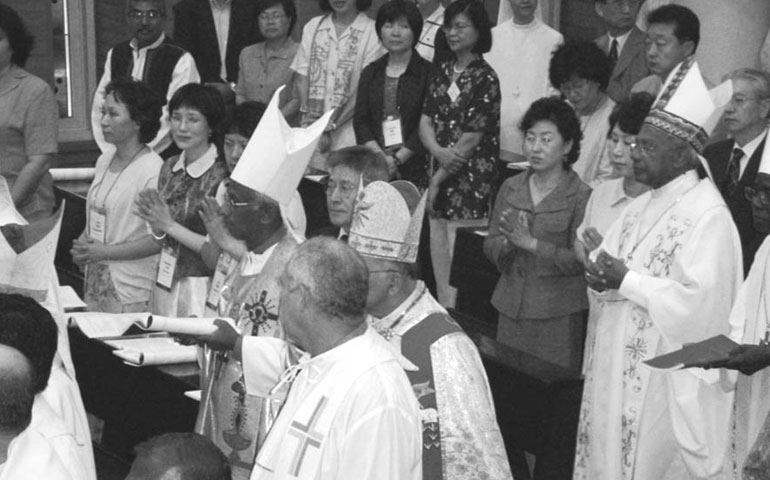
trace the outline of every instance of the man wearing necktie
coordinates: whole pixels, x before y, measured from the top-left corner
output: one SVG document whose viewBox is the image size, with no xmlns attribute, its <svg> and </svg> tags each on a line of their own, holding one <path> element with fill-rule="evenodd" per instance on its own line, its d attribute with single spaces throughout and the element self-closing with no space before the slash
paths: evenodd
<svg viewBox="0 0 770 480">
<path fill-rule="evenodd" d="M 635 20 L 641 4 L 641 0 L 595 0 L 595 11 L 605 25 L 606 33 L 594 41 L 608 55 L 612 72 L 607 91 L 608 95 L 616 102 L 622 102 L 627 100 L 632 86 L 637 82 L 650 74 L 645 53 L 645 33 L 635 26 Z"/>
<path fill-rule="evenodd" d="M 749 272 L 755 253 L 765 236 L 754 228 L 752 220 L 751 205 L 744 195 L 744 187 L 752 185 L 756 177 L 763 154 L 770 155 L 770 151 L 764 153 L 770 113 L 770 75 L 760 70 L 741 69 L 732 72 L 726 76 L 733 81 L 733 97 L 724 112 L 721 121 L 732 138 L 709 145 L 704 151 L 704 156 L 707 160 L 714 176 L 714 180 L 729 207 L 740 236 L 743 251 L 744 273 Z"/>
</svg>

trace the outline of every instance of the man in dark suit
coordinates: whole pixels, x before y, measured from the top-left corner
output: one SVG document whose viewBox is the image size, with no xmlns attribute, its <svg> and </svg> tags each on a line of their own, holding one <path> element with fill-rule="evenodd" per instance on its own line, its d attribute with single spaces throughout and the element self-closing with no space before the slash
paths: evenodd
<svg viewBox="0 0 770 480">
<path fill-rule="evenodd" d="M 641 2 L 637 0 L 595 0 L 595 11 L 605 25 L 607 32 L 594 41 L 609 56 L 612 72 L 607 93 L 615 102 L 619 103 L 627 100 L 633 85 L 643 78 L 649 75 L 650 71 L 647 65 L 645 41 L 646 34 L 635 26 L 635 22 Z"/>
<path fill-rule="evenodd" d="M 760 70 L 741 69 L 730 73 L 727 77 L 733 81 L 733 97 L 724 112 L 721 121 L 732 138 L 708 146 L 704 151 L 704 156 L 708 162 L 715 182 L 729 207 L 741 239 L 744 263 L 744 273 L 748 273 L 755 254 L 765 235 L 754 228 L 752 217 L 751 203 L 745 198 L 744 187 L 753 186 L 766 145 L 766 140 L 770 115 L 770 75 Z"/>
<path fill-rule="evenodd" d="M 256 2 L 252 0 L 182 0 L 173 7 L 174 19 L 174 38 L 177 43 L 192 54 L 204 83 L 222 82 L 235 83 L 238 77 L 239 57 L 242 47 L 262 41 L 258 26 Z"/>
</svg>

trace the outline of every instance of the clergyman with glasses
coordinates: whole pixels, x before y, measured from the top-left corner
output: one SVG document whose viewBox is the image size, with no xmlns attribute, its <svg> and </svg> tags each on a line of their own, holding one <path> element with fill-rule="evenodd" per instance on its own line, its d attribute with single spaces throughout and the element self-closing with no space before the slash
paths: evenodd
<svg viewBox="0 0 770 480">
<path fill-rule="evenodd" d="M 200 78 L 195 62 L 189 53 L 172 42 L 164 33 L 163 29 L 166 16 L 165 0 L 128 0 L 126 6 L 126 20 L 132 35 L 131 39 L 117 44 L 107 54 L 103 73 L 96 90 L 92 104 L 91 122 L 94 139 L 103 153 L 114 151 L 114 146 L 104 140 L 100 122 L 106 86 L 114 79 L 142 81 L 168 101 L 180 87 L 189 83 L 198 83 Z M 160 128 L 155 138 L 147 144 L 164 159 L 180 152 L 171 141 L 168 118 L 169 118 L 167 104 L 162 111 Z"/>
</svg>

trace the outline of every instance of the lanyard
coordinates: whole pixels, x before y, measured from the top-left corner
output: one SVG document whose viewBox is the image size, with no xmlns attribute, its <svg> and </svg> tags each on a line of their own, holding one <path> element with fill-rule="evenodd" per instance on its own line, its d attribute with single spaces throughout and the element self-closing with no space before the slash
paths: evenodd
<svg viewBox="0 0 770 480">
<path fill-rule="evenodd" d="M 111 192 L 128 166 L 137 158 L 138 154 L 142 152 L 145 148 L 143 144 L 133 155 L 129 161 L 124 165 L 118 173 L 115 179 L 111 184 L 102 200 L 101 207 L 97 206 L 98 202 L 97 200 L 105 179 L 109 171 L 109 165 L 99 181 L 99 182 L 93 196 L 93 201 L 97 208 L 106 209 L 106 202 Z M 114 161 L 115 156 L 113 156 L 113 160 L 110 162 Z"/>
<path fill-rule="evenodd" d="M 427 287 L 423 285 L 422 290 L 405 310 L 387 327 L 381 329 L 377 329 L 378 333 L 388 341 L 395 335 L 394 331 L 396 328 L 411 310 L 424 296 L 427 290 Z"/>
</svg>

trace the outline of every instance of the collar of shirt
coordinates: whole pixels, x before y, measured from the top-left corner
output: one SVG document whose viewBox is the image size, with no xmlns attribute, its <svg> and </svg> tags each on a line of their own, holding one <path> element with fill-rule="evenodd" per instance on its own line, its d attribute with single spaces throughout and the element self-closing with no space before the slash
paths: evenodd
<svg viewBox="0 0 770 480">
<path fill-rule="evenodd" d="M 439 26 L 443 25 L 443 19 L 445 11 L 445 7 L 443 5 L 439 5 L 434 11 L 425 21 L 426 24 L 433 24 Z"/>
<path fill-rule="evenodd" d="M 265 42 L 262 43 L 262 49 L 256 49 L 256 54 L 266 59 L 271 58 L 279 58 L 286 59 L 293 58 L 294 54 L 292 50 L 295 43 L 291 37 L 288 37 L 284 42 L 279 49 L 275 50 L 268 50 Z"/>
<path fill-rule="evenodd" d="M 137 40 L 134 38 L 131 39 L 130 44 L 135 53 L 140 54 L 140 55 L 146 52 L 147 50 L 156 48 L 160 46 L 166 38 L 165 33 L 161 32 L 161 34 L 157 40 L 151 44 L 145 47 L 139 48 L 137 46 Z"/>
<path fill-rule="evenodd" d="M 212 8 L 223 9 L 229 8 L 231 6 L 232 0 L 210 0 L 210 4 Z"/>
<path fill-rule="evenodd" d="M 683 194 L 699 183 L 698 175 L 695 169 L 691 169 L 657 189 L 651 190 L 652 199 L 664 198 L 671 195 Z"/>
<path fill-rule="evenodd" d="M 514 30 L 528 31 L 536 29 L 541 23 L 541 22 L 536 16 L 530 23 L 526 24 L 517 24 L 513 18 L 511 18 L 510 23 Z"/>
<path fill-rule="evenodd" d="M 0 76 L 0 95 L 11 89 L 15 88 L 21 81 L 21 80 L 29 75 L 29 73 L 12 63 L 9 69 L 5 75 Z"/>
<path fill-rule="evenodd" d="M 214 164 L 217 158 L 217 149 L 212 143 L 206 152 L 199 158 L 194 161 L 189 165 L 185 166 L 186 153 L 183 150 L 178 160 L 172 168 L 172 172 L 177 172 L 184 169 L 189 176 L 196 179 L 199 178 L 209 170 Z"/>
<path fill-rule="evenodd" d="M 318 30 L 329 30 L 334 38 L 340 41 L 349 35 L 352 29 L 363 30 L 369 17 L 363 12 L 359 12 L 359 13 L 353 22 L 345 28 L 342 34 L 338 38 L 336 35 L 336 31 L 333 19 L 331 14 L 326 15 L 319 24 Z"/>
<path fill-rule="evenodd" d="M 743 165 L 745 161 L 746 161 L 752 157 L 759 145 L 766 136 L 769 130 L 766 128 L 757 136 L 748 142 L 744 145 L 738 145 L 736 141 L 734 146 L 741 149 L 745 155 L 741 160 L 741 164 Z M 767 146 L 764 148 L 768 148 Z"/>
<path fill-rule="evenodd" d="M 628 39 L 633 29 L 630 29 L 629 31 L 617 37 L 613 37 L 608 34 L 609 41 L 608 46 L 608 52 L 611 47 L 613 40 L 617 40 L 618 44 L 618 57 L 622 51 L 624 45 Z"/>
<path fill-rule="evenodd" d="M 624 188 L 624 184 L 623 179 L 618 179 L 619 181 L 615 182 L 615 186 L 610 193 L 610 206 L 615 206 L 625 200 L 634 200 L 626 192 Z"/>
<path fill-rule="evenodd" d="M 372 327 L 367 325 L 366 330 L 360 335 L 350 339 L 343 343 L 333 348 L 314 357 L 305 354 L 300 357 L 298 365 L 305 374 L 309 381 L 315 381 L 320 373 L 321 375 L 327 367 L 340 361 L 349 361 L 361 355 L 355 351 L 367 351 L 372 344 L 379 335 Z"/>
<path fill-rule="evenodd" d="M 241 262 L 240 271 L 241 275 L 246 276 L 252 276 L 261 273 L 265 265 L 270 258 L 278 243 L 272 245 L 261 254 L 254 252 L 245 252 L 246 257 L 242 263 Z"/>
</svg>

